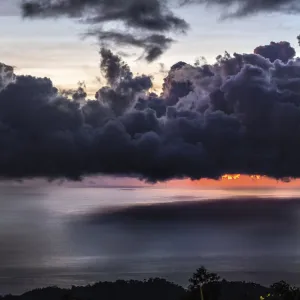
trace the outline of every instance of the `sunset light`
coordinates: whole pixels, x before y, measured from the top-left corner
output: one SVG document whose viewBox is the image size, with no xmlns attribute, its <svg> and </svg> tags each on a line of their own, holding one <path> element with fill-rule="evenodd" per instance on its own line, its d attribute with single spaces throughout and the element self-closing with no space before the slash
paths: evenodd
<svg viewBox="0 0 300 300">
<path fill-rule="evenodd" d="M 222 180 L 237 180 L 241 178 L 241 174 L 226 174 L 222 176 Z M 258 175 L 250 175 L 249 177 L 253 180 L 257 180 L 261 179 L 262 176 Z"/>
<path fill-rule="evenodd" d="M 239 179 L 241 174 L 226 174 L 222 176 L 222 181 L 223 179 L 228 180 L 235 180 Z"/>
</svg>

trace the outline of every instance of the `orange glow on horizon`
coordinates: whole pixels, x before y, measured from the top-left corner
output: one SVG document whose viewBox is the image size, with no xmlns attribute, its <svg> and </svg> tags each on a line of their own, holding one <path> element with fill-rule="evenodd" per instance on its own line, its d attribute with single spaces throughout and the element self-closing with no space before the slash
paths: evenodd
<svg viewBox="0 0 300 300">
<path fill-rule="evenodd" d="M 241 178 L 241 174 L 226 174 L 222 176 L 222 180 L 237 180 Z M 258 175 L 250 175 L 249 177 L 253 180 L 258 180 L 262 179 L 262 176 Z"/>
<path fill-rule="evenodd" d="M 222 180 L 226 179 L 229 180 L 236 180 L 240 178 L 240 174 L 226 174 L 222 176 Z"/>
<path fill-rule="evenodd" d="M 278 180 L 264 176 L 258 175 L 227 174 L 225 174 L 218 180 L 209 179 L 193 180 L 187 179 L 179 180 L 172 180 L 168 182 L 164 183 L 158 183 L 157 186 L 176 188 L 226 188 L 264 188 L 300 188 L 300 179 L 289 180 L 287 179 Z"/>
<path fill-rule="evenodd" d="M 263 176 L 257 175 L 251 175 L 250 178 L 256 180 L 260 180 L 262 177 Z"/>
</svg>

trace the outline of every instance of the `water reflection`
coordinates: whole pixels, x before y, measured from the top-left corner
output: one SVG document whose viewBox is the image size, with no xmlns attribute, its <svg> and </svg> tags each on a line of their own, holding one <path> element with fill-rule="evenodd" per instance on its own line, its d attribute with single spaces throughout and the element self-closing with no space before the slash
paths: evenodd
<svg viewBox="0 0 300 300">
<path fill-rule="evenodd" d="M 267 198 L 274 195 L 274 191 L 264 189 L 258 194 L 250 190 L 221 191 L 136 189 L 56 188 L 20 188 L 2 188 L 0 194 L 0 293 L 17 292 L 39 286 L 58 284 L 60 285 L 83 284 L 97 280 L 113 280 L 117 278 L 142 278 L 150 276 L 163 276 L 185 285 L 190 274 L 197 267 L 202 264 L 230 279 L 255 280 L 265 283 L 280 279 L 285 279 L 297 283 L 300 254 L 299 223 L 300 200 L 298 191 L 278 191 L 275 198 Z"/>
</svg>

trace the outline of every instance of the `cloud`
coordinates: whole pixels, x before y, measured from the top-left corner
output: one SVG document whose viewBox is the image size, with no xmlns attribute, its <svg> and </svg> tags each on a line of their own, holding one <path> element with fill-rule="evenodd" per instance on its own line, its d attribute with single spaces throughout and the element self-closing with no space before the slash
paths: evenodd
<svg viewBox="0 0 300 300">
<path fill-rule="evenodd" d="M 152 82 L 151 77 L 144 75 L 134 77 L 128 65 L 122 61 L 120 57 L 113 54 L 109 49 L 102 48 L 100 52 L 101 58 L 100 67 L 105 78 L 106 78 L 108 86 L 102 87 L 96 94 L 96 99 L 109 106 L 113 113 L 118 116 L 123 114 L 127 110 L 133 107 L 138 99 L 138 96 L 142 93 L 149 90 L 152 86 Z"/>
<path fill-rule="evenodd" d="M 6 65 L 2 63 L 0 63 L 0 91 L 4 88 L 15 79 L 14 71 L 13 67 Z"/>
<path fill-rule="evenodd" d="M 223 18 L 238 17 L 245 17 L 250 15 L 254 15 L 260 13 L 276 12 L 285 13 L 300 13 L 300 4 L 298 0 L 275 0 L 277 1 L 269 0 L 208 0 L 184 0 L 184 4 L 205 4 L 209 6 L 216 6 L 221 8 Z"/>
<path fill-rule="evenodd" d="M 269 59 L 272 63 L 273 62 L 277 59 L 281 60 L 282 62 L 286 63 L 296 55 L 295 49 L 287 42 L 280 42 L 278 43 L 272 42 L 268 45 L 262 46 L 257 47 L 254 51 L 254 53 L 259 54 L 264 57 Z"/>
<path fill-rule="evenodd" d="M 174 65 L 165 79 L 164 92 L 159 96 L 151 93 L 152 77 L 145 75 L 134 76 L 127 64 L 109 50 L 103 48 L 100 52 L 100 68 L 107 81 L 107 86 L 100 88 L 94 99 L 88 100 L 82 84 L 71 99 L 54 87 L 50 79 L 27 76 L 17 76 L 0 91 L 0 141 L 3 146 L 0 151 L 0 177 L 10 179 L 39 177 L 79 179 L 84 176 L 102 174 L 134 177 L 152 182 L 184 178 L 198 179 L 205 178 L 217 179 L 225 173 L 260 174 L 279 179 L 300 177 L 299 139 L 300 129 L 300 61 L 296 58 L 285 63 L 279 60 L 283 52 L 274 52 L 279 59 L 270 61 L 269 52 L 260 51 L 265 57 L 254 53 L 217 56 L 216 63 L 209 65 L 191 65 L 181 62 Z M 1 83 L 8 72 L 1 72 Z M 8 71 L 14 68 L 5 67 Z"/>
<path fill-rule="evenodd" d="M 98 32 L 98 38 L 104 46 L 106 40 L 113 41 L 117 44 L 122 45 L 130 44 L 140 48 L 144 48 L 146 51 L 146 57 L 145 57 L 148 62 L 152 62 L 162 54 L 164 50 L 168 48 L 173 41 L 173 40 L 162 35 L 158 34 L 154 34 L 147 37 L 138 37 L 131 34 L 123 34 L 116 32 Z M 106 47 L 102 47 L 102 49 L 106 49 Z"/>
<path fill-rule="evenodd" d="M 115 45 L 128 45 L 144 49 L 144 57 L 148 62 L 152 62 L 163 54 L 170 46 L 174 41 L 169 35 L 173 33 L 186 33 L 189 28 L 188 22 L 179 16 L 175 15 L 171 10 L 176 7 L 192 5 L 217 7 L 221 10 L 221 19 L 243 17 L 260 13 L 276 12 L 285 13 L 300 13 L 300 4 L 298 0 L 189 0 L 130 0 L 126 1 L 118 0 L 85 0 L 81 1 L 65 0 L 61 1 L 45 0 L 23 0 L 21 6 L 23 17 L 28 18 L 48 18 L 65 17 L 73 19 L 90 26 L 85 36 L 96 36 L 102 46 L 109 47 Z"/>
<path fill-rule="evenodd" d="M 120 56 L 116 55 L 113 54 L 109 49 L 103 48 L 100 51 L 101 59 L 102 57 L 100 67 L 103 72 L 108 84 L 112 86 L 114 86 L 119 82 L 117 81 L 123 80 L 129 78 L 127 77 L 132 78 L 133 74 L 131 72 L 129 67 L 126 63 L 121 60 Z"/>
<path fill-rule="evenodd" d="M 145 51 L 145 59 L 149 62 L 151 62 L 158 58 L 164 51 L 168 49 L 170 45 L 174 42 L 171 38 L 168 38 L 163 35 L 159 34 L 154 34 L 144 37 L 138 37 L 137 35 L 110 31 L 105 31 L 100 32 L 96 30 L 97 31 L 90 31 L 87 35 L 94 35 L 96 34 L 101 44 L 107 45 L 106 41 L 112 42 L 118 45 L 131 45 L 139 48 L 143 48 Z"/>
<path fill-rule="evenodd" d="M 109 42 L 118 45 L 130 45 L 144 49 L 145 53 L 145 59 L 150 62 L 160 56 L 169 46 L 174 41 L 165 35 L 172 32 L 185 32 L 189 27 L 186 21 L 173 14 L 168 5 L 168 1 L 164 0 L 130 0 L 126 1 L 118 0 L 92 0 L 76 1 L 68 0 L 62 1 L 40 0 L 25 0 L 22 4 L 23 17 L 32 18 L 59 17 L 61 16 L 78 19 L 85 24 L 92 25 L 87 34 L 97 36 L 101 43 Z M 116 30 L 110 31 L 104 26 L 113 22 L 115 24 L 122 24 L 124 30 Z"/>
<path fill-rule="evenodd" d="M 192 83 L 188 80 L 182 79 L 184 80 L 179 80 L 174 77 L 181 75 L 185 71 L 183 71 L 186 67 L 190 67 L 184 62 L 178 62 L 172 66 L 168 75 L 164 79 L 162 96 L 165 98 L 168 104 L 173 105 L 177 103 L 181 97 L 187 96 L 193 89 L 192 88 Z"/>
</svg>

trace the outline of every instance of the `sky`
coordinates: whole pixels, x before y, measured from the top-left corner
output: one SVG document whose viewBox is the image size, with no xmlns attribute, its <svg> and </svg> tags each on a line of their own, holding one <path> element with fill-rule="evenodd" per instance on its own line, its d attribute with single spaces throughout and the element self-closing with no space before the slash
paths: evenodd
<svg viewBox="0 0 300 300">
<path fill-rule="evenodd" d="M 93 94 L 99 84 L 96 78 L 100 75 L 98 66 L 99 62 L 99 45 L 93 37 L 85 39 L 80 38 L 86 27 L 66 19 L 48 20 L 37 20 L 33 21 L 21 19 L 17 0 L 0 1 L 0 26 L 5 29 L 0 32 L 1 43 L 0 56 L 2 62 L 16 67 L 16 72 L 20 74 L 29 74 L 50 77 L 56 85 L 67 88 L 76 86 L 78 81 L 85 81 L 89 92 Z M 186 35 L 179 35 L 174 38 L 178 41 L 156 61 L 150 64 L 137 60 L 139 52 L 133 49 L 132 53 L 138 54 L 126 59 L 135 73 L 154 73 L 156 86 L 160 87 L 163 75 L 159 73 L 159 63 L 164 62 L 166 69 L 180 60 L 190 63 L 194 62 L 197 57 L 204 56 L 209 61 L 213 61 L 215 57 L 225 51 L 243 53 L 252 52 L 255 47 L 267 44 L 271 41 L 288 40 L 297 50 L 297 42 L 296 38 L 300 22 L 298 16 L 294 16 L 274 14 L 253 16 L 244 19 L 221 21 L 219 17 L 219 11 L 213 8 L 207 9 L 201 6 L 185 7 L 173 11 L 191 23 L 191 28 Z"/>
<path fill-rule="evenodd" d="M 99 86 L 99 46 L 96 40 L 92 37 L 84 39 L 82 37 L 85 27 L 70 20 L 64 19 L 31 21 L 22 19 L 17 0 L 0 1 L 0 27 L 5 29 L 0 32 L 1 45 L 0 52 L 0 59 L 3 63 L 14 66 L 17 74 L 29 74 L 40 77 L 50 77 L 55 85 L 62 88 L 73 88 L 77 86 L 78 81 L 85 81 L 88 93 L 93 95 Z M 129 50 L 136 54 L 126 58 L 134 73 L 154 74 L 154 87 L 159 89 L 164 75 L 159 72 L 160 67 L 159 63 L 164 63 L 166 70 L 178 61 L 194 62 L 197 57 L 203 56 L 211 63 L 217 55 L 225 52 L 251 53 L 255 47 L 267 44 L 271 41 L 287 40 L 299 52 L 296 37 L 299 33 L 300 20 L 298 16 L 279 14 L 266 14 L 231 20 L 219 20 L 219 10 L 212 8 L 208 9 L 200 6 L 188 6 L 188 7 L 173 10 L 190 23 L 191 28 L 186 35 L 175 35 L 177 42 L 156 61 L 150 64 L 144 61 L 138 60 L 139 52 L 135 49 Z M 183 186 L 206 186 L 255 185 L 259 184 L 245 176 L 234 184 L 227 180 L 223 180 L 222 183 L 203 179 L 200 184 L 189 180 L 183 182 Z M 298 186 L 298 180 L 288 184 L 279 183 L 274 180 L 264 179 L 259 182 L 269 186 Z M 169 184 L 181 185 L 182 181 L 174 181 Z M 120 48 L 119 51 L 128 50 Z"/>
</svg>

